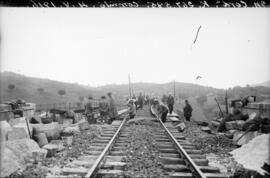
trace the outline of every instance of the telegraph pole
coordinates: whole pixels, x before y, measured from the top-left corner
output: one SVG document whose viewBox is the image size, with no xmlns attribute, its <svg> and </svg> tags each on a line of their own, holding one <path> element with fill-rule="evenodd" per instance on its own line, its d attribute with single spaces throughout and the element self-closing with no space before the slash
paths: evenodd
<svg viewBox="0 0 270 178">
<path fill-rule="evenodd" d="M 174 81 L 174 100 L 175 98 L 175 79 Z"/>
<path fill-rule="evenodd" d="M 129 89 L 130 99 L 131 97 L 131 85 L 130 78 L 130 74 L 128 74 L 129 84 Z"/>
</svg>

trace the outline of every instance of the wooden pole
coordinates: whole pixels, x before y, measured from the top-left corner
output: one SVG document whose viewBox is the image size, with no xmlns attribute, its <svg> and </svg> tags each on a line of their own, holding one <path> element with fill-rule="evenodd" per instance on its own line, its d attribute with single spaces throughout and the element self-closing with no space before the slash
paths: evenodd
<svg viewBox="0 0 270 178">
<path fill-rule="evenodd" d="M 128 75 L 129 83 L 129 93 L 131 99 L 131 87 L 130 74 Z"/>
<path fill-rule="evenodd" d="M 225 97 L 226 111 L 226 115 L 228 115 L 228 100 L 227 89 L 225 93 Z"/>
</svg>

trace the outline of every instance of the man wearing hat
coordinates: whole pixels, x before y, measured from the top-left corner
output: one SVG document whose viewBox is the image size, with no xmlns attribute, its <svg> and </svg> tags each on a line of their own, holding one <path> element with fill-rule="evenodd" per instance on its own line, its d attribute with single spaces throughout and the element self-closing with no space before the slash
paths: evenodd
<svg viewBox="0 0 270 178">
<path fill-rule="evenodd" d="M 127 103 L 128 107 L 128 111 L 130 119 L 133 119 L 135 117 L 136 113 L 136 107 L 134 102 L 136 102 L 132 99 L 128 100 L 128 105 Z"/>
<path fill-rule="evenodd" d="M 93 103 L 93 97 L 89 96 L 88 99 L 88 100 L 85 106 L 85 114 L 87 118 L 89 124 L 94 123 L 95 123 L 94 115 L 93 110 L 94 112 Z"/>
</svg>

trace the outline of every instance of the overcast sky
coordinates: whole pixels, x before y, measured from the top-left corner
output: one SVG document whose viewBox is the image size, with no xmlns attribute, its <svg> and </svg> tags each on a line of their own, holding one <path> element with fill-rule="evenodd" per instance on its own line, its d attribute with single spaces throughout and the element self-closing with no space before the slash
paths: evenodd
<svg viewBox="0 0 270 178">
<path fill-rule="evenodd" d="M 128 83 L 128 73 L 130 73 L 132 82 L 149 82 L 162 83 L 174 81 L 194 83 L 219 88 L 226 88 L 238 85 L 243 86 L 247 84 L 253 84 L 263 82 L 270 79 L 270 8 L 258 9 L 247 8 L 235 9 L 222 9 L 218 8 L 204 9 L 197 8 L 192 9 L 176 8 L 178 9 L 120 8 L 115 9 L 91 8 L 79 9 L 71 8 L 67 9 L 19 8 L 1 8 L 1 71 L 11 71 L 34 77 L 47 78 L 60 81 L 73 82 L 95 86 L 110 84 Z M 201 26 L 196 43 L 193 45 L 199 25 Z M 197 75 L 203 76 L 200 80 L 195 80 Z"/>
</svg>

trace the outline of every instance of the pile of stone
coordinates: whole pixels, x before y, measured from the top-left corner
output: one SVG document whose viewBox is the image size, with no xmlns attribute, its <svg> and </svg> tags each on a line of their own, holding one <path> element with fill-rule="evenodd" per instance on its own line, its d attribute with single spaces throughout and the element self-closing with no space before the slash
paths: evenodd
<svg viewBox="0 0 270 178">
<path fill-rule="evenodd" d="M 216 128 L 218 132 L 223 132 L 228 138 L 233 139 L 233 141 L 236 145 L 241 146 L 247 143 L 255 137 L 264 133 L 270 133 L 270 120 L 269 116 L 267 117 L 261 115 L 255 112 L 253 112 L 249 114 L 245 114 L 239 113 L 235 115 L 231 114 L 228 115 L 224 118 L 219 118 L 214 119 L 211 123 L 212 128 Z"/>
<path fill-rule="evenodd" d="M 49 157 L 53 157 L 57 152 L 61 151 L 66 147 L 70 147 L 72 144 L 74 134 L 78 134 L 82 130 L 88 129 L 88 122 L 84 118 L 81 113 L 77 113 L 70 111 L 60 112 L 62 111 L 52 111 L 47 113 L 45 112 L 38 115 L 35 113 L 21 117 L 14 118 L 9 115 L 1 115 L 0 127 L 1 135 L 1 172 L 0 177 L 10 176 L 11 174 L 20 170 L 24 170 L 28 164 L 32 164 L 36 162 L 40 162 Z M 2 104 L 1 108 L 6 114 L 10 112 L 7 104 Z"/>
</svg>

